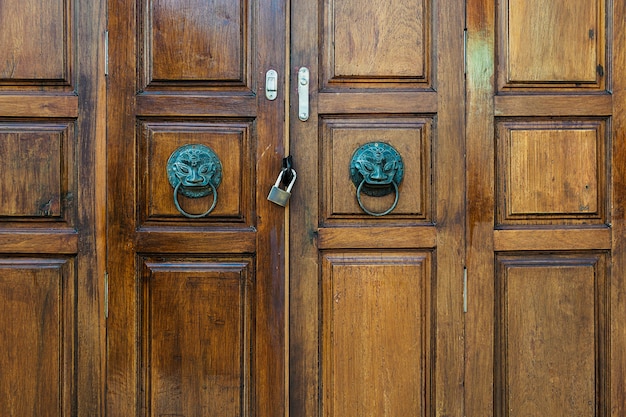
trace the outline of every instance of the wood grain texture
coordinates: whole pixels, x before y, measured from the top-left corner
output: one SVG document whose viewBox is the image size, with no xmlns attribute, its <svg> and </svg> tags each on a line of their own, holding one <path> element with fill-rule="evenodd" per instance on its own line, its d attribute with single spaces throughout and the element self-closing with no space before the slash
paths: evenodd
<svg viewBox="0 0 626 417">
<path fill-rule="evenodd" d="M 603 400 L 607 381 L 596 377 L 604 373 L 606 341 L 606 316 L 598 313 L 606 310 L 606 264 L 603 257 L 584 257 L 579 253 L 578 257 L 560 258 L 555 257 L 527 256 L 523 259 L 501 258 L 498 270 L 498 323 L 497 340 L 498 364 L 501 381 L 495 388 L 501 393 L 499 414 L 509 416 L 579 415 L 597 415 L 599 408 L 598 400 Z"/>
<path fill-rule="evenodd" d="M 406 77 L 421 78 L 425 77 L 426 52 L 428 48 L 428 32 L 429 20 L 425 15 L 427 3 L 419 0 L 395 0 L 385 3 L 365 3 L 346 0 L 333 0 L 327 7 L 326 33 L 333 36 L 327 40 L 327 47 L 332 51 L 330 55 L 332 60 L 327 69 L 333 78 L 396 77 Z"/>
<path fill-rule="evenodd" d="M 467 208 L 467 224 L 465 232 L 467 241 L 467 312 L 465 316 L 465 416 L 489 417 L 494 415 L 493 374 L 494 370 L 493 339 L 490 335 L 493 331 L 494 289 L 493 231 L 495 216 L 494 173 L 493 164 L 495 155 L 494 142 L 493 98 L 494 92 L 493 77 L 495 73 L 495 2 L 483 0 L 469 0 L 467 4 L 467 88 L 466 132 L 467 172 L 466 188 Z"/>
<path fill-rule="evenodd" d="M 290 203 L 290 411 L 291 415 L 326 416 L 359 415 L 370 413 L 378 415 L 462 415 L 463 401 L 462 281 L 463 251 L 464 126 L 463 41 L 463 3 L 455 1 L 403 3 L 396 8 L 350 1 L 316 3 L 296 0 L 292 5 L 291 22 L 297 22 L 291 33 L 293 67 L 306 66 L 315 74 L 310 83 L 312 115 L 306 123 L 299 123 L 293 109 L 290 128 L 291 149 L 298 167 L 298 181 Z M 334 309 L 320 299 L 321 288 L 320 259 L 367 254 L 383 259 L 407 252 L 405 248 L 430 249 L 436 254 L 432 277 L 437 289 L 433 294 L 430 323 L 436 358 L 443 358 L 434 369 L 424 394 L 407 392 L 400 380 L 382 384 L 362 384 L 361 374 L 369 381 L 386 371 L 373 357 L 384 349 L 394 350 L 380 334 L 391 335 L 389 339 L 402 343 L 402 325 L 384 324 L 390 315 L 401 314 L 389 297 L 379 301 L 381 322 L 378 326 L 362 327 L 358 318 L 377 314 L 356 302 L 346 310 L 346 317 L 336 322 L 327 314 Z M 360 145 L 380 138 L 398 148 L 407 161 L 407 176 L 396 213 L 376 218 L 362 214 L 348 175 L 350 156 Z M 424 33 L 418 47 L 424 46 L 424 60 L 415 62 L 416 68 L 407 69 L 388 58 L 404 51 L 405 41 L 395 42 L 388 48 L 376 44 L 376 32 L 383 34 L 413 32 L 416 25 L 423 25 Z M 375 279 L 392 295 L 404 287 L 391 269 L 379 273 L 364 266 L 355 273 L 343 272 L 342 284 L 364 295 L 371 289 L 358 287 L 359 277 L 378 275 Z M 351 346 L 331 351 L 334 324 L 338 332 L 357 328 L 366 334 L 351 333 L 362 342 L 365 362 L 349 369 Z M 342 42 L 355 38 L 354 48 L 331 43 L 334 28 L 338 28 Z M 399 370 L 394 364 L 389 366 L 406 376 L 418 365 L 417 359 Z M 332 358 L 325 357 L 323 351 L 337 357 L 337 374 L 332 369 Z M 407 15 L 397 19 L 388 19 L 402 9 Z M 361 67 L 367 54 L 372 63 Z M 294 91 L 290 101 L 297 104 L 298 96 Z M 418 305 L 409 305 L 406 310 L 414 312 Z M 340 378 L 333 387 L 329 386 L 333 378 Z M 372 294 L 363 297 L 373 304 Z M 375 54 L 362 51 L 379 48 Z M 349 336 L 342 336 L 342 347 Z M 336 72 L 338 58 L 340 70 Z"/>
<path fill-rule="evenodd" d="M 559 120 L 507 119 L 497 123 L 496 145 L 498 149 L 496 178 L 497 184 L 498 224 L 541 224 L 550 222 L 554 224 L 605 224 L 607 215 L 606 210 L 608 168 L 606 161 L 606 121 L 590 119 L 564 119 Z"/>
<path fill-rule="evenodd" d="M 3 171 L 1 179 L 3 200 L 0 253 L 3 274 L 10 277 L 0 290 L 0 298 L 12 300 L 2 304 L 9 309 L 0 331 L 13 328 L 25 335 L 22 339 L 17 333 L 3 339 L 3 351 L 18 354 L 11 361 L 18 365 L 6 363 L 1 365 L 18 390 L 4 390 L 2 408 L 7 415 L 100 416 L 104 413 L 105 324 L 102 292 L 106 252 L 105 237 L 105 113 L 104 45 L 105 1 L 55 0 L 51 1 L 3 2 L 0 8 L 0 62 L 0 89 L 5 93 L 0 98 Z"/>
<path fill-rule="evenodd" d="M 528 1 L 514 0 L 503 4 L 498 10 L 500 38 L 499 51 L 498 87 L 502 89 L 513 88 L 533 89 L 540 88 L 547 88 L 555 90 L 566 88 L 574 89 L 587 88 L 602 90 L 606 84 L 606 55 L 604 51 L 606 42 L 606 26 L 605 4 L 604 0 L 588 1 L 581 0 L 567 1 L 560 0 L 547 4 L 536 0 Z"/>
<path fill-rule="evenodd" d="M 410 249 L 427 248 L 432 248 L 436 247 L 436 241 L 437 231 L 435 227 L 413 226 L 397 226 L 395 227 L 370 227 L 366 229 L 356 228 L 351 228 L 329 227 L 319 229 L 318 234 L 317 245 L 321 250 L 358 248 L 363 249 L 367 248 L 380 249 L 391 247 Z"/>
<path fill-rule="evenodd" d="M 329 0 L 320 5 L 322 38 L 317 46 L 321 50 L 320 75 L 324 87 L 333 88 L 368 88 L 381 89 L 383 83 L 385 88 L 432 87 L 433 57 L 431 53 L 431 34 L 433 29 L 431 15 L 433 9 L 432 2 L 428 0 L 395 0 L 385 3 L 366 3 L 347 0 Z"/>
<path fill-rule="evenodd" d="M 611 231 L 608 227 L 604 227 L 584 229 L 567 229 L 556 227 L 541 229 L 523 229 L 495 230 L 493 237 L 494 250 L 499 251 L 513 251 L 536 250 L 548 251 L 551 250 L 578 250 L 611 249 Z"/>
<path fill-rule="evenodd" d="M 610 358 L 609 371 L 601 376 L 610 381 L 610 387 L 609 402 L 603 410 L 607 416 L 616 417 L 626 414 L 626 323 L 623 319 L 626 315 L 626 280 L 622 278 L 626 275 L 626 169 L 614 169 L 612 175 L 612 211 L 611 215 L 612 235 L 612 261 L 611 266 L 612 276 L 610 280 Z M 616 167 L 622 167 L 626 165 L 626 104 L 626 39 L 618 34 L 626 32 L 626 4 L 622 2 L 616 2 L 613 9 L 614 23 L 612 30 L 615 35 L 613 39 L 612 49 L 613 67 L 613 94 L 612 155 L 611 166 Z"/>
<path fill-rule="evenodd" d="M 66 15 L 70 12 L 70 6 L 73 2 L 69 0 L 56 0 L 41 2 L 28 2 L 8 0 L 3 2 L 0 12 L 0 25 L 3 29 L 0 33 L 0 45 L 4 46 L 0 51 L 0 84 L 28 80 L 69 82 L 69 72 L 72 65 L 72 29 L 76 21 Z"/>
<path fill-rule="evenodd" d="M 40 259 L 32 258 L 4 258 L 0 263 L 0 302 L 3 307 L 3 313 L 0 317 L 0 348 L 3 353 L 0 357 L 0 406 L 8 416 L 42 415 L 71 416 L 75 408 L 73 400 L 76 388 L 74 380 L 74 362 L 77 354 L 74 343 L 76 336 L 74 329 L 76 325 L 75 283 L 76 279 L 74 259 Z"/>
<path fill-rule="evenodd" d="M 34 95 L 30 93 L 26 96 L 22 96 L 14 94 L 6 94 L 0 95 L 0 114 L 7 117 L 27 117 L 32 118 L 36 117 L 61 118 L 76 118 L 79 113 L 79 100 L 77 95 L 70 94 L 56 95 Z"/>
<path fill-rule="evenodd" d="M 244 81 L 248 68 L 246 64 L 250 57 L 249 44 L 250 26 L 246 18 L 249 5 L 248 1 L 238 1 L 218 0 L 211 3 L 210 7 L 200 0 L 173 1 L 169 0 L 152 0 L 147 3 L 147 9 L 142 12 L 145 53 L 143 65 L 147 74 L 146 84 L 155 81 Z"/>
<path fill-rule="evenodd" d="M 254 285 L 252 281 L 252 260 L 243 258 L 217 258 L 210 261 L 188 258 L 143 260 L 141 316 L 142 330 L 142 374 L 146 391 L 145 405 L 148 415 L 251 415 L 253 406 L 252 394 L 257 388 L 253 382 L 251 364 L 255 355 L 255 341 L 252 333 L 254 302 Z"/>
<path fill-rule="evenodd" d="M 285 3 L 281 0 L 257 2 L 147 1 L 134 9 L 135 1 L 109 1 L 110 58 L 108 103 L 112 110 L 109 114 L 108 205 L 108 242 L 110 282 L 107 413 L 122 416 L 222 414 L 263 417 L 283 415 L 285 404 L 285 305 L 284 210 L 265 199 L 280 169 L 283 152 L 283 90 L 276 101 L 267 101 L 261 90 L 266 69 L 273 68 L 284 75 L 285 49 Z M 173 191 L 166 174 L 166 163 L 173 150 L 186 144 L 200 143 L 211 147 L 221 160 L 223 175 L 214 212 L 201 219 L 187 219 L 173 207 Z M 231 268 L 226 263 L 247 261 L 245 313 L 234 307 L 241 287 L 223 286 L 219 271 L 208 274 L 201 268 L 229 254 L 221 269 Z M 140 285 L 142 266 L 137 262 L 148 252 L 151 262 L 175 269 L 171 264 L 189 259 L 185 274 L 159 272 L 156 284 L 141 304 Z M 203 336 L 194 326 L 209 326 L 206 317 L 215 311 L 232 325 L 224 340 L 215 332 Z M 179 339 L 180 347 L 161 334 L 173 322 L 189 335 Z M 204 212 L 210 204 L 206 199 L 180 201 L 190 213 Z M 203 296 L 223 298 L 226 304 L 210 306 L 200 303 Z M 179 281 L 196 282 L 199 276 L 198 291 L 182 288 Z M 236 347 L 244 362 L 231 361 Z M 204 361 L 203 370 L 192 364 L 195 360 Z M 245 314 L 246 328 L 236 327 Z"/>
<path fill-rule="evenodd" d="M 432 338 L 429 324 L 433 311 L 431 294 L 430 253 L 395 252 L 370 253 L 329 253 L 322 256 L 321 295 L 323 310 L 321 367 L 323 376 L 323 416 L 358 416 L 373 414 L 378 416 L 425 415 L 430 401 L 430 377 L 433 363 Z"/>
</svg>

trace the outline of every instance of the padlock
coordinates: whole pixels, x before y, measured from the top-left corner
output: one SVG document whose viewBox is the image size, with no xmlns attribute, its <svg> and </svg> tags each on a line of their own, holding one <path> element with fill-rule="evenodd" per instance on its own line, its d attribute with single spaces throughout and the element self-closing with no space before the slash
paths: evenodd
<svg viewBox="0 0 626 417">
<path fill-rule="evenodd" d="M 286 171 L 287 170 L 282 170 L 279 175 L 274 185 L 271 189 L 267 198 L 270 201 L 283 207 L 285 207 L 291 195 L 291 190 L 295 182 L 296 178 L 296 171 L 293 169 L 291 169 L 292 178 L 291 181 L 285 190 L 279 188 L 279 185 Z"/>
</svg>

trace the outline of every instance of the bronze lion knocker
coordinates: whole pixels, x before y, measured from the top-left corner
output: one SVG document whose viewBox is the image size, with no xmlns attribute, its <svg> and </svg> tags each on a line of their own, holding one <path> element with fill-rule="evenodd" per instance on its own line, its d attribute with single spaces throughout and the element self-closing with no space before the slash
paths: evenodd
<svg viewBox="0 0 626 417">
<path fill-rule="evenodd" d="M 356 195 L 359 205 L 364 212 L 373 216 L 382 216 L 387 214 L 394 210 L 397 205 L 399 198 L 399 185 L 403 179 L 404 171 L 402 159 L 397 150 L 390 145 L 382 142 L 371 142 L 359 147 L 354 153 L 350 165 L 350 173 L 352 181 L 357 188 Z M 387 195 L 395 191 L 395 200 L 391 207 L 383 212 L 373 212 L 367 209 L 363 204 L 361 200 L 361 193 L 375 197 Z"/>
<path fill-rule="evenodd" d="M 198 144 L 191 144 L 185 145 L 175 150 L 168 159 L 167 168 L 168 179 L 174 190 L 173 196 L 175 205 L 180 213 L 189 218 L 199 218 L 204 217 L 213 211 L 217 203 L 217 188 L 221 182 L 222 176 L 222 166 L 220 160 L 210 147 Z M 179 193 L 189 198 L 200 198 L 213 194 L 213 202 L 210 208 L 206 212 L 199 214 L 191 214 L 186 212 L 180 205 L 178 199 Z"/>
</svg>

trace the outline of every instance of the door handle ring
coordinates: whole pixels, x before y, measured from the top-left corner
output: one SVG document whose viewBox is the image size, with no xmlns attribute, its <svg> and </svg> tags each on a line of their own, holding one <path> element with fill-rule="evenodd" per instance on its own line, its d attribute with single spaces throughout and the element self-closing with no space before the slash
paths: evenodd
<svg viewBox="0 0 626 417">
<path fill-rule="evenodd" d="M 364 178 L 359 185 L 357 189 L 357 200 L 359 205 L 363 211 L 367 214 L 374 216 L 383 216 L 389 213 L 394 210 L 398 203 L 399 199 L 399 191 L 398 186 L 394 180 L 390 183 L 393 185 L 395 193 L 395 199 L 391 207 L 386 210 L 382 212 L 373 212 L 367 209 L 363 204 L 361 198 L 361 191 L 366 182 Z"/>
<path fill-rule="evenodd" d="M 212 182 L 208 182 L 212 191 L 213 197 L 213 202 L 210 208 L 205 212 L 201 214 L 192 214 L 185 211 L 180 205 L 178 199 L 178 195 L 182 182 L 179 182 L 175 187 L 173 197 L 174 203 L 179 212 L 186 217 L 191 218 L 201 218 L 206 216 L 211 213 L 216 206 L 217 202 L 217 191 L 215 187 Z"/>
</svg>

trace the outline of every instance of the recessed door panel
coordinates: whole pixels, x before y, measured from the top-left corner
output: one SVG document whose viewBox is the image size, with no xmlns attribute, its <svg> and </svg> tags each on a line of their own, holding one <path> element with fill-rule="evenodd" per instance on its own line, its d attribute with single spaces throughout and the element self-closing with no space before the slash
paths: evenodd
<svg viewBox="0 0 626 417">
<path fill-rule="evenodd" d="M 15 0 L 4 1 L 0 13 L 0 42 L 3 46 L 0 50 L 0 85 L 17 85 L 35 81 L 46 84 L 71 84 L 70 75 L 72 67 L 72 57 L 77 52 L 72 48 L 73 30 L 76 26 L 75 17 L 75 2 L 71 0 L 53 0 L 42 2 L 30 2 L 25 5 L 23 1 Z"/>
<path fill-rule="evenodd" d="M 365 414 L 388 415 L 423 415 L 430 406 L 430 378 L 434 361 L 432 355 L 432 298 L 431 253 L 343 253 L 334 251 L 323 254 L 321 284 L 323 345 L 321 354 L 323 375 L 323 416 L 360 416 Z"/>
<path fill-rule="evenodd" d="M 146 392 L 145 407 L 149 416 L 172 415 L 252 415 L 252 394 L 257 387 L 253 384 L 251 363 L 255 353 L 253 332 L 254 284 L 251 279 L 253 264 L 250 259 L 142 259 L 143 269 L 141 297 L 142 357 L 142 391 Z"/>
<path fill-rule="evenodd" d="M 0 405 L 9 416 L 32 415 L 73 416 L 72 394 L 76 388 L 72 375 L 76 356 L 76 334 L 74 330 L 76 325 L 75 290 L 76 278 L 75 259 L 12 258 L 4 257 L 0 261 L 0 302 L 3 307 L 3 313 L 0 317 L 0 346 L 3 353 L 0 357 L 0 365 L 3 371 L 0 375 Z"/>
<path fill-rule="evenodd" d="M 597 254 L 578 254 L 566 257 L 531 254 L 522 256 L 498 256 L 496 268 L 496 313 L 499 318 L 496 331 L 496 378 L 500 381 L 496 386 L 499 393 L 498 415 L 514 416 L 573 415 L 594 415 L 599 406 L 597 399 L 606 400 L 607 380 L 597 376 L 606 374 L 607 306 L 606 267 L 605 256 Z"/>
<path fill-rule="evenodd" d="M 504 64 L 499 75 L 500 87 L 523 87 L 560 89 L 564 87 L 575 88 L 604 88 L 606 63 L 605 49 L 606 41 L 606 6 L 604 0 L 562 0 L 550 2 L 519 0 L 500 1 L 499 11 L 501 27 L 500 61 Z"/>
</svg>

